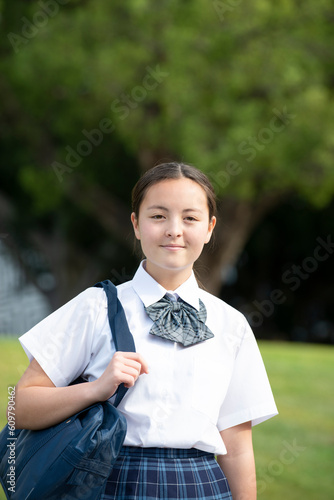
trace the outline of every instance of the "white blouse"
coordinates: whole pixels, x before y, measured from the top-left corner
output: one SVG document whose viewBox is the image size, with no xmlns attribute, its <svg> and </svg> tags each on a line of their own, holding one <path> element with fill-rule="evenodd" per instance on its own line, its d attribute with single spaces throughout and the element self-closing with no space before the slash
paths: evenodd
<svg viewBox="0 0 334 500">
<path fill-rule="evenodd" d="M 149 334 L 152 323 L 143 306 L 148 306 L 162 298 L 167 291 L 144 270 L 142 263 L 132 280 L 118 286 L 118 296 L 123 306 L 138 351 L 149 364 L 149 374 L 141 375 L 133 388 L 129 389 L 118 408 L 126 417 L 128 428 L 124 445 L 148 447 L 196 448 L 217 454 L 226 454 L 226 449 L 219 431 L 250 420 L 255 425 L 277 414 L 277 410 L 263 362 L 254 336 L 244 316 L 221 300 L 199 288 L 193 275 L 176 290 L 175 294 L 194 307 L 199 308 L 199 297 L 207 308 L 207 325 L 214 334 L 214 338 L 188 347 Z M 56 386 L 66 386 L 81 374 L 90 382 L 102 374 L 115 352 L 107 316 L 107 301 L 104 289 L 91 287 L 86 290 L 36 325 L 19 339 L 30 360 L 34 357 Z"/>
</svg>

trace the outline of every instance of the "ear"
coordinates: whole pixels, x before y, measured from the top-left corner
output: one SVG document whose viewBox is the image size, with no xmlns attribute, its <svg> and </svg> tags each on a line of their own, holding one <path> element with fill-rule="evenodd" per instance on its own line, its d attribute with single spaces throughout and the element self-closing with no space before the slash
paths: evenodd
<svg viewBox="0 0 334 500">
<path fill-rule="evenodd" d="M 131 220 L 133 227 L 135 235 L 138 240 L 140 240 L 140 234 L 138 220 L 136 215 L 133 211 L 131 214 Z"/>
<path fill-rule="evenodd" d="M 217 217 L 213 216 L 210 221 L 209 224 L 207 237 L 205 241 L 205 244 L 209 242 L 211 238 L 214 228 L 216 224 L 216 218 Z"/>
</svg>

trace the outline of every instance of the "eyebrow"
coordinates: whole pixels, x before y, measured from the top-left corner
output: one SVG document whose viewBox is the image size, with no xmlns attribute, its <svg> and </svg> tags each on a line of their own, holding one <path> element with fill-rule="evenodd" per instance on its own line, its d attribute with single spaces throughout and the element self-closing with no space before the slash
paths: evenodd
<svg viewBox="0 0 334 500">
<path fill-rule="evenodd" d="M 147 210 L 152 210 L 154 209 L 163 210 L 167 212 L 169 212 L 169 209 L 163 206 L 157 205 L 153 205 L 149 207 L 148 206 Z M 189 209 L 184 209 L 183 212 L 202 212 L 202 210 L 195 208 L 187 208 Z"/>
<path fill-rule="evenodd" d="M 148 206 L 147 210 L 156 209 L 168 211 L 169 210 L 165 207 L 158 205 L 153 205 L 149 207 Z"/>
</svg>

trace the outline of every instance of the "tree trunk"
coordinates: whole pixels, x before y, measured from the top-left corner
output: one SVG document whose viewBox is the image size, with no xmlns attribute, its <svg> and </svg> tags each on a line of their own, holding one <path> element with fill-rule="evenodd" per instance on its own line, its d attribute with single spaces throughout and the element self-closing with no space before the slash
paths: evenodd
<svg viewBox="0 0 334 500">
<path fill-rule="evenodd" d="M 211 241 L 205 248 L 200 258 L 195 265 L 196 275 L 204 288 L 211 293 L 218 296 L 226 278 L 226 270 L 235 265 L 241 253 L 254 229 L 265 215 L 280 202 L 283 193 L 277 192 L 260 199 L 256 204 L 253 202 L 231 198 L 225 198 L 219 201 L 217 209 L 217 224 Z"/>
</svg>

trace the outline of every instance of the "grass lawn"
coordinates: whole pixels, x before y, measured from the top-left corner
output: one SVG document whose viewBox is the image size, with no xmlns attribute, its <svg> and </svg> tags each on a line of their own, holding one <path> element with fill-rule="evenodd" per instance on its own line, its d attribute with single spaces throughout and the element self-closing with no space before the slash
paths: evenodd
<svg viewBox="0 0 334 500">
<path fill-rule="evenodd" d="M 258 500 L 329 500 L 334 498 L 334 401 L 333 397 L 334 379 L 334 348 L 330 346 L 290 343 L 275 343 L 263 342 L 259 345 L 266 366 L 280 415 L 254 428 L 253 437 L 257 467 L 258 493 Z"/>
<path fill-rule="evenodd" d="M 258 500 L 332 500 L 334 496 L 334 400 L 333 396 L 334 380 L 334 348 L 330 346 L 268 342 L 259 343 L 280 414 L 276 417 L 255 427 L 253 431 L 258 483 Z M 0 421 L 1 429 L 5 424 L 5 411 L 8 395 L 8 386 L 13 386 L 24 371 L 28 363 L 25 355 L 18 342 L 4 337 L 0 339 Z M 6 498 L 1 490 L 0 500 Z"/>
</svg>

